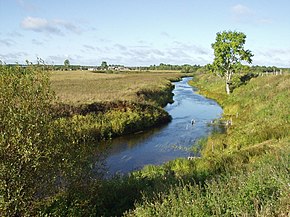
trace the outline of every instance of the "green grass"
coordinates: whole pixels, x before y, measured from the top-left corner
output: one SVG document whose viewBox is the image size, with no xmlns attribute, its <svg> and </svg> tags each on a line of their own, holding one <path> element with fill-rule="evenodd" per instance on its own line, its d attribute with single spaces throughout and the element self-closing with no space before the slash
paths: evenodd
<svg viewBox="0 0 290 217">
<path fill-rule="evenodd" d="M 130 216 L 288 216 L 290 204 L 288 199 L 290 193 L 289 186 L 290 179 L 289 175 L 290 137 L 289 121 L 290 107 L 289 103 L 290 89 L 290 75 L 262 77 L 254 78 L 238 88 L 228 97 L 224 92 L 224 82 L 220 79 L 208 74 L 196 76 L 191 84 L 198 87 L 201 93 L 219 101 L 224 109 L 223 119 L 231 119 L 233 124 L 227 128 L 224 134 L 215 133 L 202 142 L 202 157 L 191 161 L 184 159 L 178 159 L 161 166 L 149 166 L 134 174 L 137 177 L 141 177 L 153 180 L 154 195 L 144 192 L 144 198 L 136 204 L 134 208 L 125 215 Z M 161 185 L 159 180 L 163 180 Z"/>
<path fill-rule="evenodd" d="M 150 104 L 146 104 L 123 101 L 118 101 L 114 102 L 96 103 L 79 106 L 60 105 L 53 109 L 55 116 L 59 118 L 55 119 L 59 126 L 65 128 L 66 125 L 74 125 L 75 131 L 80 137 L 85 136 L 89 137 L 97 142 L 101 140 L 109 139 L 114 137 L 136 132 L 140 131 L 169 122 L 171 118 L 167 112 L 161 108 Z"/>
<path fill-rule="evenodd" d="M 209 179 L 202 185 L 198 184 L 181 182 L 170 187 L 168 192 L 156 194 L 152 199 L 145 198 L 141 203 L 137 203 L 135 209 L 126 213 L 126 216 L 288 216 L 289 212 L 289 162 L 289 156 L 283 154 L 279 154 L 275 156 L 269 154 L 264 156 L 257 162 L 250 164 L 247 171 L 240 171 L 233 174 L 227 174 L 213 179 Z"/>
</svg>

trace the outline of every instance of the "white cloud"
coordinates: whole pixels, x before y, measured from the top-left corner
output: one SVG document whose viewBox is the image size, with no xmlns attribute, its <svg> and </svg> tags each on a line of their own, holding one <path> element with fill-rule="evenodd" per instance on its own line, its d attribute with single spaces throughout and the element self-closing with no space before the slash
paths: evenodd
<svg viewBox="0 0 290 217">
<path fill-rule="evenodd" d="M 21 23 L 21 27 L 24 29 L 33 31 L 37 32 L 41 32 L 53 34 L 63 35 L 65 30 L 70 32 L 79 33 L 80 33 L 80 29 L 72 23 L 62 20 L 54 19 L 56 20 L 48 20 L 43 18 L 33 17 L 26 17 Z"/>
<path fill-rule="evenodd" d="M 243 15 L 248 15 L 252 14 L 252 13 L 251 9 L 243 5 L 239 4 L 236 5 L 231 8 L 231 9 L 234 14 L 239 16 L 241 15 L 245 16 Z"/>
<path fill-rule="evenodd" d="M 43 45 L 44 43 L 43 42 L 36 39 L 32 39 L 32 44 L 37 45 Z"/>
<path fill-rule="evenodd" d="M 14 41 L 10 39 L 0 39 L 0 44 L 2 44 L 8 47 L 10 47 L 14 45 L 15 45 L 15 41 Z"/>
<path fill-rule="evenodd" d="M 18 5 L 23 8 L 27 11 L 31 12 L 36 11 L 38 10 L 36 6 L 33 4 L 26 2 L 28 1 L 22 0 L 17 0 Z"/>
<path fill-rule="evenodd" d="M 27 58 L 28 54 L 25 52 L 10 52 L 12 53 L 0 54 L 0 60 L 7 63 L 14 63 L 20 61 L 20 63 L 25 61 Z"/>
<path fill-rule="evenodd" d="M 85 44 L 85 45 L 82 46 L 87 50 L 95 51 L 96 49 L 94 46 Z"/>
<path fill-rule="evenodd" d="M 62 27 L 67 30 L 71 32 L 78 33 L 80 33 L 80 31 L 79 27 L 78 27 L 75 25 L 73 23 L 62 20 L 56 19 L 57 20 L 53 20 L 52 23 L 60 27 Z"/>
<path fill-rule="evenodd" d="M 200 46 L 199 46 L 192 44 L 185 43 L 177 41 L 174 41 L 173 44 L 175 45 L 175 49 L 182 51 L 183 51 L 196 54 L 197 55 L 207 55 L 211 52 L 209 50 Z"/>
<path fill-rule="evenodd" d="M 54 26 L 52 23 L 48 22 L 48 20 L 41 18 L 30 17 L 26 17 L 21 23 L 21 27 L 27 30 L 31 30 L 37 32 L 45 32 L 57 34 L 59 34 L 62 32 L 56 27 L 58 26 Z"/>
<path fill-rule="evenodd" d="M 24 36 L 20 33 L 16 31 L 12 31 L 14 32 L 10 32 L 6 34 L 10 37 L 22 37 Z"/>
<path fill-rule="evenodd" d="M 104 52 L 99 54 L 104 56 L 101 57 L 111 64 L 136 65 L 143 65 L 147 66 L 149 65 L 162 63 L 175 64 L 206 64 L 211 61 L 211 50 L 192 44 L 188 44 L 181 42 L 176 41 L 165 47 L 157 47 L 144 42 L 144 45 L 127 46 L 122 44 L 115 44 L 109 47 L 111 49 L 105 49 L 104 47 Z M 115 62 L 109 62 L 113 60 Z"/>
<path fill-rule="evenodd" d="M 258 19 L 257 22 L 259 24 L 271 24 L 274 22 L 270 19 L 266 18 L 260 18 L 262 19 Z"/>
<path fill-rule="evenodd" d="M 260 17 L 256 12 L 256 11 L 248 7 L 241 4 L 234 5 L 236 6 L 231 7 L 231 12 L 233 16 L 234 21 L 238 23 L 242 23 L 258 25 L 272 24 L 273 23 L 272 19 L 263 17 Z"/>
<path fill-rule="evenodd" d="M 265 65 L 270 66 L 285 67 L 289 67 L 290 65 L 290 48 L 260 48 L 253 52 L 255 55 L 253 59 L 253 64 L 256 65 Z"/>
</svg>

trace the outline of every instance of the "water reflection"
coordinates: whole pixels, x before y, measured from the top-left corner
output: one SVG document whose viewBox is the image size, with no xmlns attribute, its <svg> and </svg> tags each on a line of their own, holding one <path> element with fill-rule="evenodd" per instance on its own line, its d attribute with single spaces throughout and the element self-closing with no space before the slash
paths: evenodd
<svg viewBox="0 0 290 217">
<path fill-rule="evenodd" d="M 104 146 L 111 147 L 108 151 L 108 156 L 106 160 L 106 163 L 109 169 L 108 176 L 109 176 L 115 173 L 127 173 L 133 170 L 139 169 L 148 164 L 160 164 L 179 157 L 186 157 L 190 155 L 189 150 L 192 145 L 199 139 L 209 134 L 214 129 L 208 124 L 213 120 L 219 118 L 222 113 L 221 107 L 214 101 L 197 94 L 193 88 L 186 83 L 193 78 L 188 77 L 179 82 L 175 82 L 174 97 L 174 104 L 168 104 L 165 108 L 172 117 L 172 122 L 165 126 L 147 131 L 121 137 L 105 142 Z M 192 122 L 194 119 L 194 125 Z"/>
</svg>

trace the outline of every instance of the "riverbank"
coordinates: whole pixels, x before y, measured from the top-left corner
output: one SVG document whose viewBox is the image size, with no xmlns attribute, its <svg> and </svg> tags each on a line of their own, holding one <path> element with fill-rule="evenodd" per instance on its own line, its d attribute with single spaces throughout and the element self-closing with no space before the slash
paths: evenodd
<svg viewBox="0 0 290 217">
<path fill-rule="evenodd" d="M 151 104 L 140 103 L 124 101 L 117 101 L 113 102 L 102 102 L 76 106 L 61 104 L 55 105 L 52 110 L 52 114 L 56 117 L 56 121 L 60 128 L 64 128 L 68 125 L 73 125 L 79 138 L 85 137 L 89 137 L 91 141 L 100 142 L 98 141 L 114 138 L 118 136 L 134 133 L 162 125 L 171 121 L 170 115 L 164 110 L 161 107 Z"/>
<path fill-rule="evenodd" d="M 200 143 L 202 158 L 190 160 L 180 159 L 169 163 L 161 167 L 146 167 L 135 176 L 153 179 L 156 186 L 155 192 L 164 192 L 154 196 L 150 195 L 146 196 L 127 216 L 165 216 L 169 213 L 173 216 L 239 216 L 243 215 L 252 216 L 258 215 L 263 216 L 289 216 L 289 156 L 290 133 L 289 117 L 290 75 L 262 77 L 254 78 L 238 88 L 228 97 L 224 92 L 224 81 L 209 74 L 201 74 L 194 78 L 191 84 L 199 88 L 201 93 L 218 101 L 224 108 L 223 120 L 231 120 L 231 124 L 227 127 L 224 134 L 215 133 Z M 160 183 L 161 179 L 169 184 Z"/>
<path fill-rule="evenodd" d="M 110 177 L 116 174 L 127 174 L 135 170 L 141 169 L 146 165 L 161 165 L 169 161 L 177 158 L 195 155 L 191 150 L 193 144 L 201 138 L 205 137 L 218 128 L 217 126 L 213 126 L 210 124 L 221 117 L 222 111 L 221 107 L 213 100 L 204 97 L 196 93 L 195 89 L 188 84 L 192 77 L 187 77 L 179 81 L 173 83 L 175 87 L 173 91 L 174 96 L 173 98 L 174 102 L 164 107 L 164 110 L 168 112 L 172 117 L 172 121 L 165 125 L 158 127 L 136 134 L 125 136 L 115 138 L 109 141 L 104 141 L 102 145 L 106 147 L 110 146 L 110 149 L 107 151 L 106 164 L 108 168 L 107 177 Z"/>
<path fill-rule="evenodd" d="M 57 103 L 52 107 L 52 113 L 58 120 L 59 127 L 64 127 L 67 125 L 73 125 L 79 137 L 91 137 L 94 141 L 98 141 L 141 131 L 162 125 L 171 121 L 171 116 L 162 108 L 168 103 L 173 103 L 173 97 L 172 91 L 174 88 L 172 81 L 181 80 L 182 74 L 177 72 L 163 73 L 144 72 L 142 73 L 124 73 L 110 74 L 79 71 L 74 72 L 53 72 L 51 79 L 53 89 L 58 97 Z"/>
<path fill-rule="evenodd" d="M 194 158 L 190 160 L 182 158 L 169 162 L 161 166 L 147 166 L 141 170 L 133 173 L 129 176 L 119 177 L 109 180 L 103 180 L 97 188 L 92 186 L 86 195 L 78 196 L 78 204 L 72 203 L 75 199 L 66 197 L 62 197 L 57 210 L 70 204 L 67 214 L 71 214 L 78 209 L 80 214 L 89 213 L 99 216 L 193 216 L 240 216 L 244 215 L 253 216 L 257 215 L 264 216 L 287 216 L 289 212 L 289 139 L 289 86 L 290 76 L 263 78 L 259 77 L 236 89 L 231 96 L 224 95 L 224 82 L 211 75 L 204 74 L 194 78 L 193 85 L 198 86 L 203 93 L 207 93 L 209 97 L 218 99 L 225 111 L 224 116 L 225 121 L 232 117 L 232 123 L 223 134 L 216 133 L 194 145 L 194 149 L 201 150 L 201 158 Z M 272 131 L 272 125 L 278 129 Z"/>
</svg>

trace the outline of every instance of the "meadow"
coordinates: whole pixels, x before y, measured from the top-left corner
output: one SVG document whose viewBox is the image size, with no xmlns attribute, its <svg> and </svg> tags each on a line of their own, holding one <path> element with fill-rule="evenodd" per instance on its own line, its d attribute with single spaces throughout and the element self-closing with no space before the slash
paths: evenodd
<svg viewBox="0 0 290 217">
<path fill-rule="evenodd" d="M 162 95 L 161 91 L 166 91 L 171 88 L 171 81 L 180 79 L 181 73 L 177 71 L 163 72 L 138 72 L 106 73 L 98 73 L 87 71 L 53 71 L 51 77 L 51 82 L 52 88 L 61 102 L 73 104 L 83 104 L 88 103 L 120 100 L 127 101 L 144 101 L 150 99 L 145 95 L 149 95 L 155 92 Z"/>
</svg>

